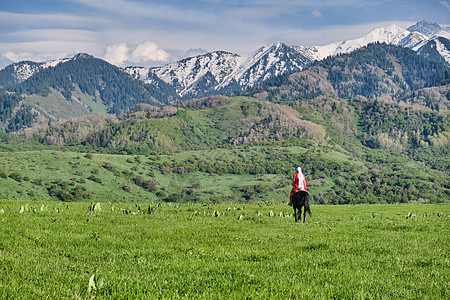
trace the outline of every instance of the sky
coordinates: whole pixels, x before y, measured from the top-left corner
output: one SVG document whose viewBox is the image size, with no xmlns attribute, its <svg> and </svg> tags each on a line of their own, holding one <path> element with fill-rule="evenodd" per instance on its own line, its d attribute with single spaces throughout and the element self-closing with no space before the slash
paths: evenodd
<svg viewBox="0 0 450 300">
<path fill-rule="evenodd" d="M 279 41 L 291 45 L 323 45 L 360 37 L 373 29 L 395 24 L 405 28 L 423 19 L 443 25 L 450 25 L 450 0 L 148 0 L 0 0 L 0 70 L 14 62 L 29 60 L 39 62 L 69 57 L 82 52 L 104 59 L 118 66 L 160 66 L 185 57 L 207 52 L 220 50 L 245 55 L 250 54 L 262 46 Z"/>
</svg>

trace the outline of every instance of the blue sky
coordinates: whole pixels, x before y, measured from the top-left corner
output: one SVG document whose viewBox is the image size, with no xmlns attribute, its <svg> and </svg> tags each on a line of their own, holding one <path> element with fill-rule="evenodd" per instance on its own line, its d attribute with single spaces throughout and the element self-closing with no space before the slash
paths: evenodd
<svg viewBox="0 0 450 300">
<path fill-rule="evenodd" d="M 24 60 L 43 61 L 71 56 L 79 52 L 85 52 L 107 60 L 119 66 L 134 65 L 149 66 L 162 64 L 204 51 L 223 50 L 244 55 L 252 52 L 261 46 L 279 41 L 292 45 L 322 45 L 362 36 L 373 29 L 395 24 L 405 28 L 423 19 L 445 25 L 450 24 L 450 0 L 260 0 L 88 0 L 0 0 L 0 69 L 13 62 Z"/>
</svg>

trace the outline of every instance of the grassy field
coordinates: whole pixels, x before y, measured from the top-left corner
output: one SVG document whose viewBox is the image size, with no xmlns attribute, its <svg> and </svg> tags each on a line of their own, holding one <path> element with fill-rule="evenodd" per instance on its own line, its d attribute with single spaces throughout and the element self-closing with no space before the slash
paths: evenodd
<svg viewBox="0 0 450 300">
<path fill-rule="evenodd" d="M 410 205 L 311 206 L 313 215 L 304 224 L 294 223 L 291 209 L 285 205 L 263 204 L 166 204 L 103 203 L 95 206 L 89 203 L 73 203 L 0 200 L 0 299 L 9 299 L 102 299 L 156 299 L 351 299 L 450 299 L 450 205 Z M 91 282 L 91 289 L 88 293 L 90 279 L 93 275 L 100 280 Z"/>
</svg>

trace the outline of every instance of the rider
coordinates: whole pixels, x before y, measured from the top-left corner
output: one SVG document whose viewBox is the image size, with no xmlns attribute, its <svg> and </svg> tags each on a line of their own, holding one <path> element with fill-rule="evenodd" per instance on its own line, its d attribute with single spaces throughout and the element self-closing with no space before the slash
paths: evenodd
<svg viewBox="0 0 450 300">
<path fill-rule="evenodd" d="M 295 192 L 300 191 L 306 191 L 306 182 L 304 176 L 300 167 L 297 167 L 297 171 L 294 176 L 293 178 L 292 187 L 293 187 L 290 194 L 290 199 L 289 206 L 292 206 L 292 197 Z"/>
</svg>

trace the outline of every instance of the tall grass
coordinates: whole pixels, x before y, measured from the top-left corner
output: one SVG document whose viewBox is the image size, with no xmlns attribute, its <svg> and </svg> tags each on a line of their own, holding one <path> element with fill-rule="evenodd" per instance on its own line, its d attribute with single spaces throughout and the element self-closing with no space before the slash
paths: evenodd
<svg viewBox="0 0 450 300">
<path fill-rule="evenodd" d="M 246 205 L 161 204 L 103 203 L 99 204 L 11 201 L 0 201 L 0 299 L 45 299 L 77 298 L 122 299 L 162 298 L 203 299 L 321 299 L 325 298 L 352 299 L 449 299 L 450 263 L 450 205 L 402 205 L 312 206 L 313 217 L 302 224 L 294 223 L 291 209 L 283 205 L 258 204 Z M 102 288 L 88 290 L 92 278 L 103 280 Z"/>
</svg>

